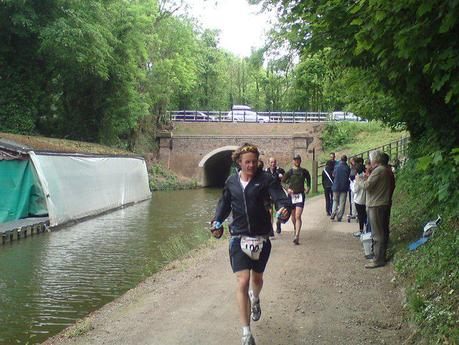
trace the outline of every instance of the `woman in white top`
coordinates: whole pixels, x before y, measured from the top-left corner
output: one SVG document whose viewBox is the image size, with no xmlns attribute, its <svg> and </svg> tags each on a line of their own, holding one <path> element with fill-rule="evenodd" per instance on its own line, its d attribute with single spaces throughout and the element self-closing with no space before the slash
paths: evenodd
<svg viewBox="0 0 459 345">
<path fill-rule="evenodd" d="M 354 233 L 354 236 L 359 237 L 363 233 L 365 224 L 367 220 L 367 215 L 365 201 L 366 203 L 366 195 L 364 187 L 364 181 L 363 176 L 365 168 L 362 160 L 362 163 L 356 163 L 356 174 L 362 178 L 356 178 L 354 184 L 354 201 L 359 223 L 359 231 Z"/>
</svg>

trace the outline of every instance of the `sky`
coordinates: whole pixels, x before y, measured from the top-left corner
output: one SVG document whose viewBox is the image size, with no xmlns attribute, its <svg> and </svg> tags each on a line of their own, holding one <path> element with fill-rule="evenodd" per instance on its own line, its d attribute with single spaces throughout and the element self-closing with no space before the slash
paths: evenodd
<svg viewBox="0 0 459 345">
<path fill-rule="evenodd" d="M 264 44 L 265 34 L 270 28 L 270 22 L 275 17 L 266 13 L 259 13 L 259 6 L 248 5 L 247 0 L 185 0 L 193 17 L 197 18 L 204 28 L 215 29 L 220 30 L 220 47 L 224 48 L 241 57 L 246 57 L 250 55 L 252 47 L 260 48 Z"/>
</svg>

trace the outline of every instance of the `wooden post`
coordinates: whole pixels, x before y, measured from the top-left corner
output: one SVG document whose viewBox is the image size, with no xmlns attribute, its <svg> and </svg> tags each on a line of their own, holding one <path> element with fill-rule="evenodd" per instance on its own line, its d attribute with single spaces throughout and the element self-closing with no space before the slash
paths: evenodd
<svg viewBox="0 0 459 345">
<path fill-rule="evenodd" d="M 397 161 L 399 158 L 399 140 L 396 141 L 395 154 L 395 160 Z"/>
<path fill-rule="evenodd" d="M 317 193 L 318 189 L 318 162 L 315 160 L 313 160 L 312 163 L 312 184 L 313 182 L 312 189 L 313 193 Z"/>
</svg>

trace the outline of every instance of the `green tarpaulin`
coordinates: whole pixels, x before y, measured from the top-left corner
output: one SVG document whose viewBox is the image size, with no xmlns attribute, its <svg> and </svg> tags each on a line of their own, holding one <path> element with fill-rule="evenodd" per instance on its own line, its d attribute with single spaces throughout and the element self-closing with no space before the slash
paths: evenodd
<svg viewBox="0 0 459 345">
<path fill-rule="evenodd" d="M 42 189 L 37 177 L 33 166 L 29 160 L 0 160 L 0 223 L 19 219 L 30 216 L 43 216 L 48 214 L 46 203 Z"/>
</svg>

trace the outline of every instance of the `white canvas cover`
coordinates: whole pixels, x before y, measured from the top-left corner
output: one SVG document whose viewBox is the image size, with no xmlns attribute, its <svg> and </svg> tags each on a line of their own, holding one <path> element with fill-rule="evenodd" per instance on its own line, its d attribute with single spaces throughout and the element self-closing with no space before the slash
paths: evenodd
<svg viewBox="0 0 459 345">
<path fill-rule="evenodd" d="M 51 227 L 70 221 L 93 215 L 131 203 L 145 200 L 151 197 L 149 186 L 146 164 L 143 159 L 131 157 L 99 157 L 79 155 L 71 155 L 28 152 L 36 170 L 45 195 Z"/>
</svg>

